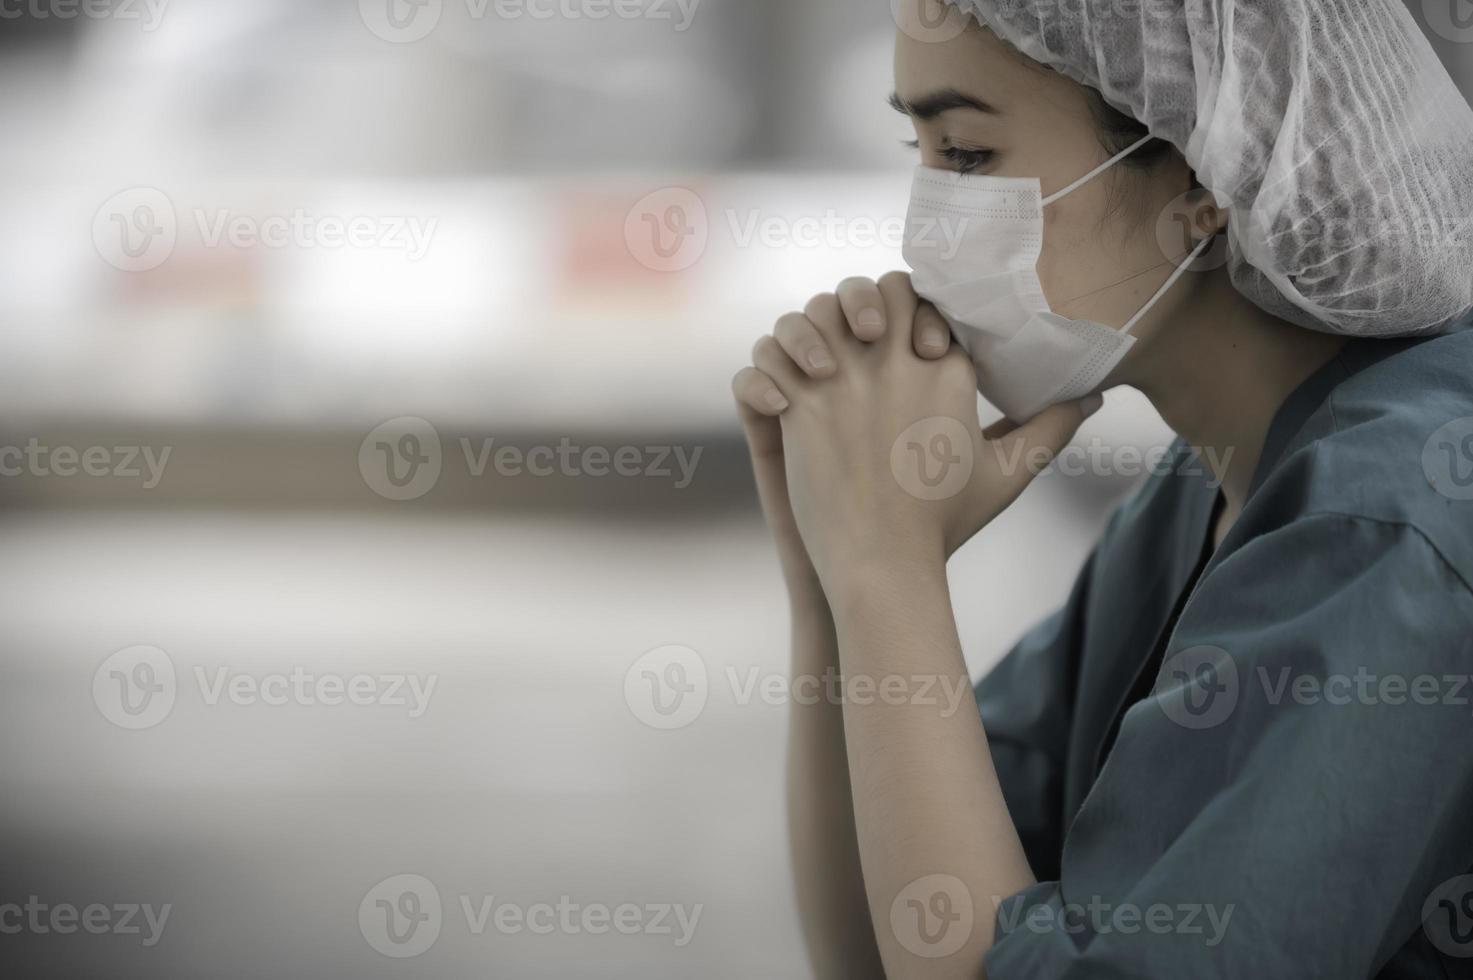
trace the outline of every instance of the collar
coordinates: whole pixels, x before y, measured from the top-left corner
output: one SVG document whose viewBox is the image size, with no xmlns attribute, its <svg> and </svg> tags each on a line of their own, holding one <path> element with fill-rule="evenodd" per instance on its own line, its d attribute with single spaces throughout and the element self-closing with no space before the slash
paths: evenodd
<svg viewBox="0 0 1473 980">
<path fill-rule="evenodd" d="M 1436 334 L 1412 339 L 1381 339 L 1353 338 L 1333 357 L 1296 388 L 1286 399 L 1277 411 L 1267 433 L 1248 494 L 1250 500 L 1299 438 L 1304 435 L 1308 423 L 1329 400 L 1336 388 L 1357 374 L 1383 360 L 1440 335 Z"/>
</svg>

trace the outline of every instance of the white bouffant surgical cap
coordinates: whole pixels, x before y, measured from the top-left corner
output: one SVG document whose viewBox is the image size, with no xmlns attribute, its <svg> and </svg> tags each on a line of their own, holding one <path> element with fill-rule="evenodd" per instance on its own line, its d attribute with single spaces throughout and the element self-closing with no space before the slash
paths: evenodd
<svg viewBox="0 0 1473 980">
<path fill-rule="evenodd" d="M 1473 306 L 1473 114 L 1401 0 L 946 0 L 971 14 L 1021 53 L 1101 93 L 1105 100 L 1181 151 L 1203 185 L 1232 210 L 1227 237 L 1231 279 L 1238 292 L 1275 315 L 1313 329 L 1366 337 L 1416 334 L 1445 327 Z"/>
</svg>

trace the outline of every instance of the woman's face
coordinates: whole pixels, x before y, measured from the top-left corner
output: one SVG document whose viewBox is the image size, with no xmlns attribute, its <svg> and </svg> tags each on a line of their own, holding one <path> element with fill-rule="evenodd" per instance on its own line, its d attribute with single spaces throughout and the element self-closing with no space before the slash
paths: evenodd
<svg viewBox="0 0 1473 980">
<path fill-rule="evenodd" d="M 923 165 L 981 175 L 1040 178 L 1045 196 L 1063 188 L 1108 160 L 1084 87 L 1028 60 L 972 21 L 960 35 L 945 41 L 917 40 L 928 33 L 904 22 L 905 16 L 917 16 L 933 26 L 946 15 L 938 0 L 907 0 L 897 36 L 895 67 L 895 106 L 912 117 Z M 1191 184 L 1189 169 L 1178 153 L 1148 172 L 1120 165 L 1044 209 L 1044 241 L 1037 272 L 1052 310 L 1070 318 L 1085 318 L 1119 328 L 1139 310 L 1166 280 L 1181 252 L 1165 256 L 1157 235 L 1158 219 Z M 1170 310 L 1164 305 L 1153 310 L 1152 321 Z M 1146 335 L 1151 325 L 1146 322 L 1136 333 Z"/>
</svg>

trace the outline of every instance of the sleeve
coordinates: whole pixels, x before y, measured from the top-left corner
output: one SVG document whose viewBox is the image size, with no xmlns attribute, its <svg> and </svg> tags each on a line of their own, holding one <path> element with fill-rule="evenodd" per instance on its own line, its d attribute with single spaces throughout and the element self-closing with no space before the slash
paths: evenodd
<svg viewBox="0 0 1473 980">
<path fill-rule="evenodd" d="M 985 961 L 991 980 L 1091 977 L 1234 978 L 1370 977 L 1410 940 L 1446 949 L 1423 923 L 1423 910 L 1448 883 L 1473 865 L 1473 708 L 1473 596 L 1468 585 L 1419 532 L 1404 526 L 1332 514 L 1304 517 L 1252 540 L 1209 571 L 1183 613 L 1152 695 L 1131 707 L 1100 777 L 1068 832 L 1060 877 L 996 902 L 996 940 Z"/>
<path fill-rule="evenodd" d="M 1098 551 L 1085 564 L 1065 605 L 1030 631 L 976 687 L 974 691 L 1000 785 L 1035 877 L 1057 877 L 1064 834 L 1063 791 L 1065 762 L 1071 727 L 1078 662 L 1082 647 L 1085 612 Z"/>
</svg>

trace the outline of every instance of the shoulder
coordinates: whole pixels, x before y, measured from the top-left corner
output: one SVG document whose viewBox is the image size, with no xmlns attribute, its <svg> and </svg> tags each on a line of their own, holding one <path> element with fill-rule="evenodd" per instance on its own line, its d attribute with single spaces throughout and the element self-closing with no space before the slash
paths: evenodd
<svg viewBox="0 0 1473 980">
<path fill-rule="evenodd" d="M 1261 479 L 1239 522 L 1244 537 L 1274 532 L 1295 521 L 1381 527 L 1375 538 L 1403 538 L 1435 553 L 1468 588 L 1473 581 L 1473 331 L 1466 330 L 1421 341 L 1370 341 L 1355 343 L 1340 357 L 1342 378 L 1288 441 Z M 1347 534 L 1347 547 L 1359 537 Z"/>
</svg>

